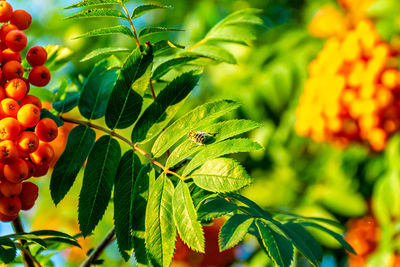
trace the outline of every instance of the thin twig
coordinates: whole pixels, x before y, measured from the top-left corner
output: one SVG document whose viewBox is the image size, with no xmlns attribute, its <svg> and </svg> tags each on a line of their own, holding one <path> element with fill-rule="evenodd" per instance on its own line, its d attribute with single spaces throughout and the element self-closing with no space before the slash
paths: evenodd
<svg viewBox="0 0 400 267">
<path fill-rule="evenodd" d="M 86 259 L 80 266 L 81 267 L 87 267 L 92 265 L 94 261 L 98 259 L 99 257 L 108 246 L 109 245 L 116 239 L 114 238 L 115 232 L 115 228 L 113 227 L 107 234 L 101 242 L 97 245 Z"/>
<path fill-rule="evenodd" d="M 58 117 L 65 122 L 81 125 L 85 125 L 91 128 L 96 129 L 111 135 L 112 136 L 126 143 L 133 148 L 133 149 L 149 159 L 149 160 L 152 164 L 157 166 L 161 168 L 165 174 L 168 174 L 173 175 L 177 177 L 182 180 L 185 180 L 185 178 L 178 174 L 170 170 L 161 163 L 156 160 L 149 154 L 141 148 L 131 142 L 131 141 L 117 133 L 104 127 L 94 124 L 88 121 L 79 120 L 75 119 L 68 118 L 61 116 Z"/>
<path fill-rule="evenodd" d="M 36 266 L 34 264 L 35 261 L 40 267 L 40 265 L 34 258 L 31 254 L 29 250 L 29 248 L 25 248 L 25 250 L 21 250 L 23 260 L 26 267 L 32 267 Z M 15 233 L 17 234 L 20 233 L 24 233 L 25 231 L 23 227 L 22 222 L 19 216 L 13 221 L 12 220 L 12 225 Z M 25 240 L 19 240 L 19 242 L 21 245 L 21 247 L 24 247 L 27 241 Z"/>
<path fill-rule="evenodd" d="M 140 43 L 134 26 L 132 20 L 128 11 L 124 4 L 123 4 L 121 0 L 121 6 L 123 9 L 127 17 L 127 19 L 131 27 L 132 31 L 134 35 L 135 41 L 136 39 L 136 44 L 140 51 L 142 52 L 141 49 Z"/>
</svg>

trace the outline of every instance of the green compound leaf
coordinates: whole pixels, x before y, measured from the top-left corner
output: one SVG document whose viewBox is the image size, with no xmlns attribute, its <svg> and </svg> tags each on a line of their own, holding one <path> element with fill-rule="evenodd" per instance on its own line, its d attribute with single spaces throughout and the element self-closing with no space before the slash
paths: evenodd
<svg viewBox="0 0 400 267">
<path fill-rule="evenodd" d="M 249 120 L 229 120 L 227 121 L 221 122 L 199 128 L 198 130 L 214 134 L 213 138 L 215 143 L 255 129 L 261 126 L 257 123 Z M 204 146 L 199 146 L 189 140 L 185 140 L 176 148 L 174 150 L 168 158 L 166 163 L 166 167 L 171 167 L 177 164 L 186 158 L 190 157 L 199 151 L 205 148 Z"/>
<path fill-rule="evenodd" d="M 356 253 L 349 243 L 347 243 L 343 237 L 339 234 L 328 229 L 327 228 L 315 223 L 311 222 L 300 222 L 300 223 L 302 226 L 311 227 L 318 229 L 325 232 L 330 235 L 334 238 L 347 250 L 355 255 L 356 255 Z"/>
<path fill-rule="evenodd" d="M 111 195 L 111 193 L 121 156 L 121 149 L 119 143 L 109 135 L 104 135 L 95 144 L 89 156 L 84 173 L 83 183 L 80 194 L 79 201 L 78 216 L 81 232 L 84 237 L 89 236 L 102 217 L 108 205 Z"/>
<path fill-rule="evenodd" d="M 218 118 L 239 107 L 239 104 L 233 101 L 229 100 L 222 100 L 213 102 L 202 105 L 196 108 L 176 121 L 167 128 L 159 136 L 156 140 L 152 148 L 152 152 L 155 157 L 159 157 L 163 154 L 173 145 L 190 131 L 197 128 L 208 124 Z"/>
<path fill-rule="evenodd" d="M 260 244 L 263 249 L 275 264 L 276 266 L 283 267 L 289 267 L 291 264 L 294 255 L 294 251 L 292 242 L 282 235 L 274 231 L 264 222 L 260 219 L 256 219 L 255 223 L 257 230 L 257 235 Z"/>
<path fill-rule="evenodd" d="M 95 29 L 86 33 L 73 38 L 74 39 L 78 39 L 92 37 L 100 36 L 117 34 L 121 34 L 134 38 L 134 36 L 132 32 L 128 27 L 120 25 L 115 26 L 107 27 Z"/>
<path fill-rule="evenodd" d="M 74 8 L 91 6 L 102 5 L 115 4 L 119 4 L 120 2 L 120 0 L 82 0 L 75 4 L 66 7 L 63 9 L 69 9 Z"/>
<path fill-rule="evenodd" d="M 246 215 L 242 214 L 235 214 L 226 221 L 224 225 L 221 227 L 219 235 L 219 244 L 220 252 L 231 248 L 237 245 L 241 241 L 242 241 L 245 236 L 248 232 L 249 227 L 250 227 L 254 220 L 254 219 Z"/>
<path fill-rule="evenodd" d="M 184 46 L 174 43 L 168 40 L 161 40 L 152 45 L 153 51 L 155 55 L 160 54 L 170 49 L 183 49 L 184 47 Z"/>
<path fill-rule="evenodd" d="M 169 9 L 173 7 L 168 6 L 164 6 L 152 4 L 147 4 L 145 5 L 141 5 L 136 7 L 133 11 L 131 17 L 132 20 L 137 18 L 147 13 L 148 12 L 158 9 Z"/>
<path fill-rule="evenodd" d="M 148 257 L 153 266 L 159 267 L 164 266 L 170 266 L 172 260 L 175 247 L 176 229 L 173 219 L 173 214 L 172 201 L 174 193 L 174 187 L 170 179 L 163 174 L 155 182 L 150 191 L 146 210 L 145 227 L 146 230 L 145 235 L 146 249 Z"/>
<path fill-rule="evenodd" d="M 195 156 L 193 158 L 186 167 L 183 172 L 183 175 L 186 176 L 195 169 L 200 166 L 207 161 L 221 156 L 234 153 L 245 152 L 249 152 L 257 150 L 262 149 L 262 146 L 255 142 L 249 139 L 231 139 L 227 140 L 217 143 L 208 145 Z"/>
<path fill-rule="evenodd" d="M 63 100 L 60 100 L 52 103 L 52 107 L 58 112 L 60 113 L 60 114 L 69 112 L 79 104 L 80 92 L 78 91 L 75 91 L 71 92 L 66 92 L 65 97 Z"/>
<path fill-rule="evenodd" d="M 118 71 L 114 68 L 120 65 L 119 61 L 114 57 L 110 57 L 106 59 L 101 61 L 93 67 L 93 68 L 85 82 L 81 91 L 79 102 L 79 110 L 82 115 L 86 118 L 90 120 L 98 119 L 104 116 L 106 111 L 108 100 L 112 91 L 112 89 L 118 76 Z"/>
<path fill-rule="evenodd" d="M 149 77 L 153 59 L 152 51 L 148 49 L 144 51 L 143 56 L 140 52 L 139 47 L 130 54 L 124 63 L 110 97 L 106 112 L 106 124 L 111 129 L 117 128 L 122 129 L 131 126 L 136 120 L 140 114 L 143 100 L 142 96 L 147 88 L 149 81 Z"/>
<path fill-rule="evenodd" d="M 238 206 L 222 198 L 217 198 L 207 201 L 202 205 L 201 205 L 197 211 L 199 221 L 208 221 L 222 216 L 232 212 L 238 209 Z"/>
<path fill-rule="evenodd" d="M 84 164 L 95 143 L 96 134 L 92 129 L 86 126 L 80 125 L 71 130 L 68 136 L 67 144 L 63 153 L 57 162 L 52 173 L 50 184 L 50 190 L 51 196 L 55 204 L 58 204 L 65 196 L 72 186 L 80 170 Z"/>
<path fill-rule="evenodd" d="M 1 237 L 0 240 L 0 258 L 2 262 L 6 264 L 10 263 L 15 259 L 16 255 L 16 247 L 14 243 L 8 238 Z"/>
<path fill-rule="evenodd" d="M 132 142 L 136 143 L 139 142 L 144 142 L 148 141 L 161 132 L 162 130 L 170 121 L 175 115 L 178 110 L 182 105 L 187 97 L 194 88 L 198 82 L 200 76 L 196 76 L 191 73 L 185 73 L 175 79 L 164 88 L 158 95 L 154 101 L 144 112 L 136 124 L 132 132 Z"/>
<path fill-rule="evenodd" d="M 153 80 L 157 80 L 159 79 L 170 71 L 171 69 L 187 64 L 196 59 L 200 57 L 197 55 L 191 55 L 193 56 L 188 56 L 175 58 L 168 60 L 162 63 L 157 67 L 153 73 L 152 78 Z"/>
<path fill-rule="evenodd" d="M 133 210 L 134 190 L 135 180 L 141 168 L 141 164 L 140 160 L 133 150 L 128 150 L 123 156 L 119 164 L 115 181 L 114 194 L 114 224 L 118 247 L 122 256 L 127 262 L 129 260 L 131 251 L 133 247 L 132 242 L 133 237 L 132 234 L 132 227 L 136 222 L 133 221 Z"/>
<path fill-rule="evenodd" d="M 299 224 L 289 222 L 282 225 L 278 225 L 280 229 L 284 232 L 287 237 L 291 239 L 295 247 L 315 266 L 319 266 L 319 262 L 322 260 L 323 252 L 321 247 L 312 235 Z"/>
<path fill-rule="evenodd" d="M 205 242 L 203 230 L 202 226 L 197 219 L 197 214 L 195 209 L 193 203 L 189 190 L 187 186 L 184 182 L 180 181 L 175 190 L 173 198 L 173 212 L 174 220 L 178 230 L 180 237 L 185 244 L 191 249 L 198 252 L 205 253 Z"/>
<path fill-rule="evenodd" d="M 209 191 L 216 192 L 229 192 L 236 191 L 248 185 L 252 182 L 252 178 L 247 174 L 245 170 L 240 164 L 233 160 L 228 158 L 218 158 L 211 160 L 207 161 L 202 167 L 194 172 L 191 176 L 195 184 L 201 188 Z"/>
<path fill-rule="evenodd" d="M 116 18 L 127 19 L 126 17 L 121 11 L 113 9 L 95 8 L 96 9 L 92 9 L 84 10 L 75 14 L 65 18 L 66 19 L 70 19 L 89 18 L 103 18 L 107 17 Z"/>
<path fill-rule="evenodd" d="M 149 192 L 149 188 L 154 184 L 155 180 L 155 170 L 151 168 L 151 164 L 142 167 L 135 182 L 133 197 L 133 215 L 132 219 L 134 223 L 133 223 L 132 227 L 133 241 L 133 245 L 136 261 L 140 264 L 147 265 L 148 259 L 145 244 L 145 226 L 146 208 L 148 201 Z"/>
<path fill-rule="evenodd" d="M 173 29 L 161 27 L 151 27 L 149 28 L 145 28 L 142 30 L 140 32 L 138 37 L 141 38 L 143 38 L 153 34 L 163 33 L 170 32 L 183 31 L 179 29 Z"/>
<path fill-rule="evenodd" d="M 120 53 L 129 52 L 130 50 L 126 48 L 112 47 L 106 47 L 104 48 L 99 48 L 92 51 L 88 54 L 82 59 L 81 58 L 80 62 L 85 62 L 98 57 L 103 56 L 112 55 L 116 53 Z"/>
</svg>

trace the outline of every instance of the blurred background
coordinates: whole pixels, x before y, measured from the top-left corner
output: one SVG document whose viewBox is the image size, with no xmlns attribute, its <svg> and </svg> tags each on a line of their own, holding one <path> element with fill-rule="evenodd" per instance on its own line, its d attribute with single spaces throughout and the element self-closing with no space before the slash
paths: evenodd
<svg viewBox="0 0 400 267">
<path fill-rule="evenodd" d="M 336 220 L 346 227 L 346 240 L 357 250 L 358 256 L 346 254 L 336 241 L 317 231 L 313 232 L 324 247 L 325 254 L 322 267 L 345 266 L 400 266 L 400 136 L 396 133 L 400 125 L 400 82 L 398 57 L 400 50 L 400 2 L 396 0 L 170 0 L 149 2 L 174 6 L 173 10 L 160 10 L 149 13 L 133 22 L 139 30 L 146 25 L 162 26 L 181 29 L 185 31 L 152 37 L 151 41 L 167 38 L 183 46 L 190 46 L 203 38 L 209 29 L 228 14 L 241 9 L 251 7 L 261 9 L 265 27 L 259 31 L 257 40 L 247 46 L 229 46 L 229 50 L 238 58 L 238 65 L 220 64 L 206 68 L 200 83 L 182 110 L 182 114 L 199 104 L 221 98 L 233 99 L 242 103 L 241 108 L 229 117 L 250 119 L 261 123 L 261 127 L 250 133 L 250 137 L 264 146 L 265 150 L 253 153 L 235 155 L 255 180 L 254 184 L 244 189 L 242 193 L 265 208 L 282 210 L 306 216 L 321 217 Z M 71 0 L 12 0 L 14 8 L 24 8 L 33 15 L 33 25 L 27 32 L 30 45 L 58 45 L 58 65 L 53 66 L 52 81 L 45 89 L 55 91 L 65 79 L 72 85 L 67 88 L 73 91 L 88 74 L 97 60 L 79 61 L 95 48 L 110 46 L 134 48 L 135 44 L 129 38 L 118 36 L 74 40 L 72 38 L 98 26 L 122 23 L 112 19 L 76 20 L 62 20 L 73 12 L 61 9 L 76 2 Z M 206 226 L 207 254 L 201 255 L 191 252 L 178 240 L 174 266 L 274 266 L 251 238 L 233 250 L 218 255 L 217 234 L 221 221 L 216 221 L 213 226 Z M 54 229 L 74 235 L 80 231 L 77 222 L 77 201 L 81 180 L 76 181 L 73 189 L 56 208 L 51 200 L 49 190 L 49 177 L 39 178 L 40 197 L 34 209 L 21 215 L 28 230 Z M 58 249 L 46 256 L 57 266 L 78 266 L 90 249 L 102 239 L 112 225 L 112 207 L 111 204 L 92 237 L 80 240 L 83 249 Z M 114 243 L 106 251 L 104 266 L 133 266 L 134 260 L 124 263 Z M 53 94 L 38 90 L 42 99 L 51 103 Z M 129 1 L 127 5 L 129 10 L 148 1 Z M 298 256 L 293 266 L 310 266 Z M 0 224 L 2 233 L 11 232 L 9 224 Z M 61 137 L 65 139 L 68 132 L 67 126 Z M 219 258 L 218 262 L 206 262 L 212 258 Z M 77 111 L 72 109 L 71 116 L 77 115 Z"/>
</svg>

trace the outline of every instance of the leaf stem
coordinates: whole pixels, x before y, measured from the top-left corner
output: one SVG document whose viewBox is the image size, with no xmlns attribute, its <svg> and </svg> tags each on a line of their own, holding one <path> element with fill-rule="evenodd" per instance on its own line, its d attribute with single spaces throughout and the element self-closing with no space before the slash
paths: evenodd
<svg viewBox="0 0 400 267">
<path fill-rule="evenodd" d="M 135 41 L 136 39 L 136 44 L 140 51 L 142 52 L 141 49 L 140 43 L 134 26 L 133 23 L 133 22 L 127 9 L 122 1 L 120 1 L 120 4 L 125 13 L 127 17 L 127 19 L 131 27 L 132 31 L 134 35 Z"/>
<path fill-rule="evenodd" d="M 64 117 L 60 115 L 59 114 L 59 118 L 66 122 L 81 125 L 85 125 L 89 127 L 106 133 L 126 143 L 139 153 L 148 158 L 151 163 L 159 167 L 167 174 L 173 175 L 177 177 L 183 181 L 185 180 L 185 178 L 178 174 L 170 170 L 161 163 L 154 159 L 151 155 L 141 148 L 134 144 L 129 140 L 121 135 L 111 130 L 101 126 L 94 124 L 89 121 L 86 121 L 69 118 Z"/>
<path fill-rule="evenodd" d="M 82 267 L 86 267 L 91 266 L 96 259 L 100 256 L 107 247 L 109 245 L 116 239 L 114 238 L 115 232 L 115 228 L 113 227 L 107 234 L 103 239 L 93 250 L 83 263 L 79 266 Z"/>
<path fill-rule="evenodd" d="M 29 250 L 29 248 L 26 248 L 24 247 L 27 241 L 25 240 L 19 240 L 21 247 L 19 248 L 21 251 L 24 264 L 27 267 L 32 267 L 36 266 L 33 264 L 36 263 L 39 267 L 41 266 L 32 255 Z M 15 233 L 17 234 L 20 233 L 24 233 L 25 231 L 22 224 L 21 218 L 18 216 L 13 222 L 12 220 L 12 225 Z"/>
</svg>

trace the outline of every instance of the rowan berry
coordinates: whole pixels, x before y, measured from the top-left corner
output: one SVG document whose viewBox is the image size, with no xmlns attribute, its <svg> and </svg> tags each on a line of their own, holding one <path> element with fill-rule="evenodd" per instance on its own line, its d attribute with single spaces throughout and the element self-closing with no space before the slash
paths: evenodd
<svg viewBox="0 0 400 267">
<path fill-rule="evenodd" d="M 0 87 L 0 101 L 6 98 L 5 91 L 3 87 L 1 85 Z"/>
<path fill-rule="evenodd" d="M 18 30 L 12 30 L 6 35 L 5 42 L 7 46 L 7 47 L 16 52 L 19 52 L 26 48 L 27 44 L 27 38 L 25 34 L 22 31 Z"/>
<path fill-rule="evenodd" d="M 21 202 L 19 198 L 17 197 L 4 197 L 0 199 L 0 213 L 1 213 L 8 216 L 13 216 L 17 214 L 21 209 Z"/>
<path fill-rule="evenodd" d="M 21 79 L 20 79 L 17 78 L 10 81 L 6 84 L 5 90 L 7 97 L 11 98 L 18 101 L 22 100 L 26 95 L 28 90 L 26 83 Z"/>
<path fill-rule="evenodd" d="M 36 66 L 34 67 L 33 67 L 29 74 L 28 79 L 28 80 L 31 84 L 35 86 L 42 87 L 46 86 L 49 82 L 51 78 L 51 76 L 50 72 L 47 67 L 43 66 Z"/>
<path fill-rule="evenodd" d="M 27 11 L 20 9 L 13 11 L 11 18 L 10 19 L 10 23 L 16 26 L 21 30 L 25 30 L 29 28 L 32 22 L 32 17 Z"/>
<path fill-rule="evenodd" d="M 0 213 L 0 221 L 5 222 L 11 222 L 17 218 L 18 216 L 18 214 L 13 215 L 11 216 Z"/>
<path fill-rule="evenodd" d="M 40 108 L 35 105 L 31 104 L 26 104 L 20 108 L 17 114 L 17 118 L 21 125 L 25 127 L 32 127 L 36 125 L 40 119 Z"/>
<path fill-rule="evenodd" d="M 28 160 L 27 162 L 26 160 L 26 162 L 28 166 L 28 175 L 26 179 L 28 179 L 34 176 L 36 172 L 36 168 L 34 164 Z"/>
<path fill-rule="evenodd" d="M 15 60 L 11 61 L 10 61 L 4 64 L 2 71 L 2 74 L 6 80 L 11 80 L 17 78 L 22 78 L 22 77 L 24 73 L 24 69 L 22 65 L 17 61 L 13 61 Z"/>
<path fill-rule="evenodd" d="M 4 177 L 9 181 L 15 183 L 19 183 L 26 179 L 27 176 L 28 178 L 28 173 L 29 171 L 27 163 L 22 159 L 19 158 L 17 159 L 11 163 L 7 164 L 4 165 Z"/>
<path fill-rule="evenodd" d="M 54 121 L 54 120 L 48 118 L 44 118 L 37 123 L 35 130 L 35 132 L 37 136 L 41 141 L 50 142 L 54 140 L 57 137 L 58 133 L 58 129 L 57 125 Z"/>
<path fill-rule="evenodd" d="M 21 193 L 22 189 L 22 183 L 13 183 L 5 179 L 3 179 L 0 183 L 0 192 L 6 197 L 13 197 L 17 196 Z"/>
<path fill-rule="evenodd" d="M 2 119 L 0 122 L 0 139 L 5 140 L 14 140 L 19 136 L 21 129 L 20 124 L 16 119 L 11 117 L 9 117 Z M 4 101 L 5 100 L 1 101 L 4 102 Z"/>
<path fill-rule="evenodd" d="M 20 52 L 16 52 L 11 50 L 12 49 L 7 48 L 3 50 L 2 49 L 1 56 L 1 61 L 3 65 L 8 62 L 11 61 L 16 61 L 20 63 L 21 63 L 21 56 Z"/>
<path fill-rule="evenodd" d="M 19 196 L 21 203 L 21 209 L 24 210 L 28 210 L 32 208 L 34 204 L 38 197 L 38 193 L 39 189 L 37 185 L 31 182 L 25 182 L 23 183 L 22 184 L 22 190 Z"/>
<path fill-rule="evenodd" d="M 23 106 L 27 104 L 31 104 L 35 105 L 40 109 L 42 108 L 42 104 L 39 98 L 33 95 L 26 95 L 20 102 L 20 106 Z"/>
<path fill-rule="evenodd" d="M 52 147 L 47 143 L 43 142 L 40 142 L 38 149 L 34 152 L 30 154 L 30 158 L 33 163 L 38 166 L 38 165 L 42 165 L 44 164 L 49 165 L 52 161 L 54 157 L 54 151 Z"/>
<path fill-rule="evenodd" d="M 19 153 L 18 155 L 18 150 L 16 146 L 13 142 L 9 140 L 5 140 L 5 141 L 0 142 L 0 162 L 3 163 L 9 163 L 13 162 L 18 159 Z"/>
<path fill-rule="evenodd" d="M 13 11 L 13 9 L 11 5 L 5 1 L 1 1 L 0 4 L 0 22 L 3 23 L 8 22 L 11 18 Z"/>
<path fill-rule="evenodd" d="M 18 30 L 18 27 L 12 24 L 3 24 L 0 29 L 0 39 L 5 45 L 5 38 L 8 33 L 13 30 Z"/>
<path fill-rule="evenodd" d="M 39 46 L 34 46 L 36 47 L 32 47 L 28 52 L 26 56 L 26 58 L 28 62 L 32 67 L 44 65 L 47 59 L 47 53 L 45 49 L 43 47 Z"/>
<path fill-rule="evenodd" d="M 46 163 L 45 163 L 41 165 L 35 165 L 35 172 L 33 176 L 34 177 L 41 177 L 47 174 L 48 171 L 50 167 L 50 165 Z"/>
<path fill-rule="evenodd" d="M 21 133 L 16 142 L 17 146 L 18 149 L 23 152 L 29 154 L 34 152 L 38 149 L 39 145 L 39 139 L 35 133 L 29 131 L 25 131 Z"/>
<path fill-rule="evenodd" d="M 6 98 L 0 101 L 0 115 L 4 117 L 11 117 L 16 118 L 17 114 L 18 111 L 20 107 L 18 103 L 14 99 L 10 98 Z"/>
</svg>

